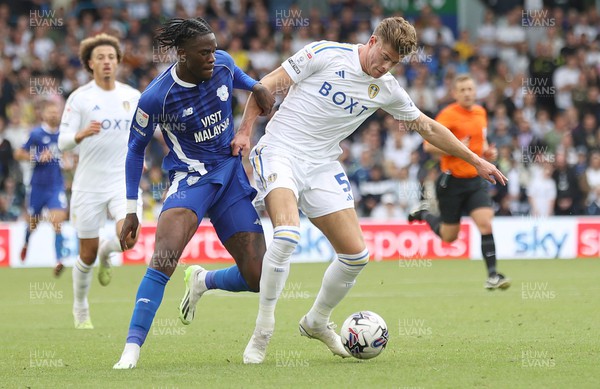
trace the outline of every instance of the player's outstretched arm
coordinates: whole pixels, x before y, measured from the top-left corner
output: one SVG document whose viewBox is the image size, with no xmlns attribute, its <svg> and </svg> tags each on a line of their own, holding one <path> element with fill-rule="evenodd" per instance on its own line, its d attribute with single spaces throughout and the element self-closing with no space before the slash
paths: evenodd
<svg viewBox="0 0 600 389">
<path fill-rule="evenodd" d="M 451 155 L 440 149 L 434 146 L 430 143 L 429 142 L 425 142 L 423 146 L 424 151 L 427 153 L 432 154 L 438 156 L 444 156 Z M 459 139 L 464 145 L 468 147 L 469 145 L 470 137 L 465 137 L 467 138 Z"/>
<path fill-rule="evenodd" d="M 234 77 L 233 88 L 251 91 L 258 105 L 261 109 L 260 116 L 267 116 L 271 111 L 274 105 L 275 101 L 274 95 L 266 88 L 262 84 L 246 74 L 246 73 L 235 65 L 234 72 Z"/>
<path fill-rule="evenodd" d="M 250 139 L 254 122 L 263 110 L 257 103 L 257 97 L 254 92 L 250 96 L 246 104 L 241 123 L 239 128 L 231 143 L 232 154 L 236 156 L 247 151 L 250 147 Z M 270 73 L 259 82 L 270 95 L 276 94 L 288 89 L 293 82 L 285 70 L 281 66 Z"/>
<path fill-rule="evenodd" d="M 507 178 L 492 164 L 474 153 L 458 139 L 454 135 L 451 131 L 441 124 L 425 115 L 421 114 L 416 120 L 403 123 L 410 130 L 416 130 L 421 136 L 435 147 L 448 154 L 462 159 L 476 168 L 480 176 L 490 182 L 496 184 L 496 180 L 505 186 Z"/>
<path fill-rule="evenodd" d="M 260 116 L 266 116 L 270 114 L 275 102 L 275 98 L 273 94 L 265 87 L 260 83 L 256 83 L 252 89 L 252 94 L 258 106 L 261 110 Z"/>
</svg>

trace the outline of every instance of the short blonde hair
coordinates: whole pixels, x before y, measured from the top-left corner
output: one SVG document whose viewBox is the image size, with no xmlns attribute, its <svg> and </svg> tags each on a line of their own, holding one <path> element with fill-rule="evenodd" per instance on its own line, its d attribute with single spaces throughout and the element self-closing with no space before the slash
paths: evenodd
<svg viewBox="0 0 600 389">
<path fill-rule="evenodd" d="M 376 28 L 373 34 L 382 40 L 383 43 L 388 44 L 397 50 L 401 57 L 405 57 L 410 55 L 417 50 L 417 35 L 415 29 L 408 21 L 401 17 L 397 16 L 383 19 Z"/>
<path fill-rule="evenodd" d="M 83 40 L 80 45 L 79 53 L 80 61 L 86 70 L 91 74 L 93 72 L 88 63 L 91 58 L 92 51 L 99 46 L 106 45 L 114 47 L 116 51 L 117 59 L 118 63 L 120 63 L 122 59 L 123 54 L 121 49 L 117 38 L 113 36 L 103 33 L 97 35 Z"/>
<path fill-rule="evenodd" d="M 475 82 L 473 78 L 470 74 L 466 73 L 462 73 L 455 76 L 452 82 L 452 88 L 454 89 L 459 82 L 467 81 L 468 80 Z"/>
</svg>

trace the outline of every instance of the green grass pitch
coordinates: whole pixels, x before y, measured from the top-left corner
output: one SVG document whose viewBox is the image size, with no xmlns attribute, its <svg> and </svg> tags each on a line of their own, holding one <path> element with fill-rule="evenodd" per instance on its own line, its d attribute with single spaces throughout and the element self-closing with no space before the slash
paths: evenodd
<svg viewBox="0 0 600 389">
<path fill-rule="evenodd" d="M 596 388 L 600 387 L 600 260 L 500 261 L 500 269 L 514 280 L 510 290 L 489 292 L 483 289 L 484 267 L 482 261 L 415 261 L 411 267 L 405 262 L 370 263 L 360 276 L 356 285 L 331 318 L 340 324 L 348 315 L 359 310 L 371 310 L 378 313 L 387 321 L 390 337 L 387 349 L 376 359 L 365 361 L 333 357 L 321 342 L 300 337 L 297 327 L 299 319 L 310 307 L 318 290 L 326 264 L 295 264 L 276 311 L 277 323 L 265 363 L 257 366 L 243 366 L 242 353 L 253 328 L 258 301 L 257 295 L 210 292 L 200 301 L 195 322 L 185 327 L 177 320 L 177 309 L 183 290 L 183 270 L 179 268 L 167 288 L 163 302 L 143 349 L 138 367 L 132 371 L 113 371 L 112 367 L 122 351 L 136 291 L 145 269 L 141 267 L 115 268 L 113 283 L 104 289 L 95 278 L 90 294 L 91 314 L 95 329 L 91 331 L 74 331 L 71 312 L 72 297 L 70 269 L 58 280 L 52 278 L 50 269 L 1 269 L 2 294 L 0 306 L 0 387 L 63 388 L 222 388 L 323 388 Z"/>
</svg>

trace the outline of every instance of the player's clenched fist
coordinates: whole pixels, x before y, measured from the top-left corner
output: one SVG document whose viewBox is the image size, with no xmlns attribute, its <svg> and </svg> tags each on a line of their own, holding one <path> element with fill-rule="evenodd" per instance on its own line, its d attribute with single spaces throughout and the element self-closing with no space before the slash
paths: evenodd
<svg viewBox="0 0 600 389">
<path fill-rule="evenodd" d="M 139 221 L 136 213 L 130 213 L 126 215 L 119 237 L 120 244 L 122 251 L 126 251 L 130 248 L 127 244 L 127 238 L 131 233 L 131 238 L 135 240 L 139 225 Z"/>
<path fill-rule="evenodd" d="M 490 144 L 483 152 L 483 157 L 488 161 L 493 162 L 497 159 L 498 153 L 497 149 L 494 144 Z"/>
<path fill-rule="evenodd" d="M 97 135 L 101 130 L 101 123 L 97 121 L 92 121 L 88 126 L 80 131 L 76 134 L 75 140 L 78 144 L 80 142 L 87 137 Z"/>
<path fill-rule="evenodd" d="M 245 131 L 238 131 L 235 135 L 233 139 L 230 144 L 232 152 L 232 155 L 237 156 L 241 154 L 245 154 L 245 151 L 249 150 L 250 146 L 250 138 Z"/>
</svg>

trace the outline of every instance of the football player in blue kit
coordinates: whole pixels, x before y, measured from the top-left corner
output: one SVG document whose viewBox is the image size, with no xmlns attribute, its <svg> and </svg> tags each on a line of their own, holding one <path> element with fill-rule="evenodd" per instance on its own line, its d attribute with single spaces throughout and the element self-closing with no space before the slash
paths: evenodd
<svg viewBox="0 0 600 389">
<path fill-rule="evenodd" d="M 193 318 L 197 301 L 206 290 L 217 289 L 232 291 L 258 291 L 263 258 L 266 248 L 260 219 L 251 201 L 257 193 L 250 184 L 243 168 L 240 156 L 233 156 L 230 145 L 234 137 L 232 95 L 232 88 L 252 91 L 263 114 L 269 113 L 275 101 L 273 95 L 264 87 L 235 66 L 232 58 L 225 52 L 218 50 L 215 36 L 207 22 L 200 18 L 192 19 L 174 19 L 166 23 L 160 31 L 157 39 L 163 47 L 177 49 L 178 61 L 154 79 L 142 94 L 132 121 L 126 165 L 128 211 L 120 237 L 123 249 L 127 249 L 125 237 L 136 234 L 139 223 L 136 213 L 136 206 L 145 150 L 156 127 L 160 127 L 169 151 L 163 162 L 163 168 L 169 172 L 170 184 L 157 226 L 154 252 L 146 273 L 140 284 L 124 350 L 114 369 L 130 369 L 136 366 L 140 352 L 164 293 L 165 286 L 176 268 L 180 255 L 195 232 L 204 215 L 208 215 L 221 241 L 238 265 L 216 271 L 207 271 L 199 266 L 191 266 L 185 271 L 186 291 L 180 307 L 180 318 L 184 324 L 189 324 Z"/>
<path fill-rule="evenodd" d="M 63 236 L 61 232 L 61 226 L 66 218 L 67 201 L 60 163 L 60 153 L 57 146 L 61 116 L 57 103 L 49 101 L 44 103 L 41 113 L 42 122 L 40 126 L 33 129 L 26 143 L 19 149 L 15 150 L 14 157 L 18 160 L 29 160 L 34 165 L 30 183 L 28 214 L 29 212 L 29 222 L 26 228 L 25 242 L 21 252 L 21 260 L 25 262 L 30 235 L 36 229 L 44 208 L 48 209 L 48 217 L 53 226 L 55 233 L 55 248 L 57 264 L 54 269 L 54 275 L 58 277 L 64 268 L 62 263 L 63 255 Z"/>
</svg>

